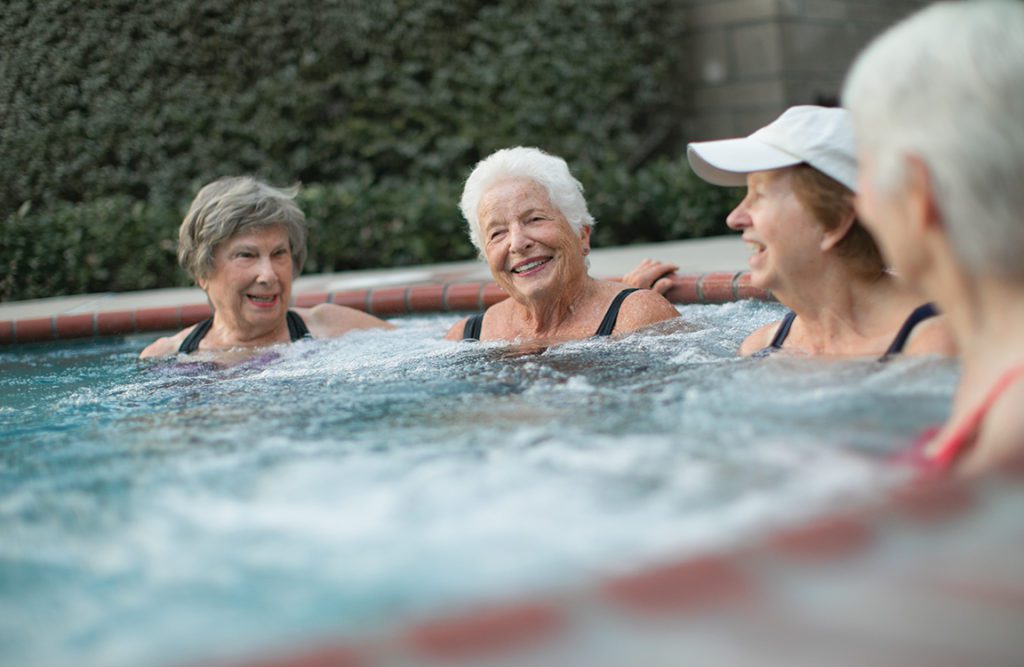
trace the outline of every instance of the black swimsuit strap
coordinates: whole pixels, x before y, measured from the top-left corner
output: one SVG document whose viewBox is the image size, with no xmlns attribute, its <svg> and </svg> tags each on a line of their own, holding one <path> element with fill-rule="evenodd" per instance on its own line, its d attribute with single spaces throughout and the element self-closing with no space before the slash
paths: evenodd
<svg viewBox="0 0 1024 667">
<path fill-rule="evenodd" d="M 178 353 L 190 354 L 198 350 L 200 342 L 208 333 L 213 323 L 212 317 L 198 323 L 182 342 L 178 349 Z M 291 342 L 307 337 L 311 337 L 311 334 L 303 319 L 296 313 L 289 310 L 286 314 L 286 321 Z"/>
<path fill-rule="evenodd" d="M 611 303 L 600 325 L 594 335 L 597 336 L 610 336 L 615 328 L 621 306 L 626 297 L 634 292 L 639 291 L 638 288 L 627 288 L 618 293 Z"/>
<path fill-rule="evenodd" d="M 882 358 L 883 360 L 893 355 L 901 353 L 914 328 L 921 322 L 939 314 L 932 303 L 926 303 L 912 311 L 901 327 L 896 336 Z"/>
<path fill-rule="evenodd" d="M 205 337 L 211 327 L 214 319 L 211 317 L 197 324 L 183 341 L 179 347 L 178 352 L 185 354 L 190 354 L 194 352 L 198 349 L 200 341 Z"/>
<path fill-rule="evenodd" d="M 771 349 L 781 349 L 784 342 L 788 336 L 792 325 L 796 317 L 795 311 L 789 311 L 784 317 L 768 347 Z"/>
<path fill-rule="evenodd" d="M 463 333 L 463 340 L 474 340 L 479 341 L 482 329 L 482 324 L 485 313 L 479 313 L 468 318 L 465 323 Z"/>
<path fill-rule="evenodd" d="M 294 342 L 307 337 L 313 337 L 301 316 L 290 310 L 286 312 L 286 320 L 291 341 Z"/>
</svg>

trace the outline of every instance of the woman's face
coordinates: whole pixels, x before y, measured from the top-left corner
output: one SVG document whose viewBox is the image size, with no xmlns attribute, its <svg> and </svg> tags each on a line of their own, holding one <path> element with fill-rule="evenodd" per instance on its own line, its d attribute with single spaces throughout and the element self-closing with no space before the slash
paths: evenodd
<svg viewBox="0 0 1024 667">
<path fill-rule="evenodd" d="M 876 241 L 886 262 L 901 278 L 913 280 L 916 276 L 920 259 L 921 244 L 907 233 L 910 226 L 905 218 L 907 211 L 901 204 L 898 197 L 880 191 L 877 182 L 876 162 L 873 156 L 862 153 L 858 157 L 859 168 L 858 183 L 858 192 L 855 203 L 859 218 Z"/>
<path fill-rule="evenodd" d="M 551 203 L 544 187 L 528 179 L 514 179 L 500 182 L 490 187 L 481 198 L 477 209 L 483 250 L 490 269 L 497 283 L 514 297 L 519 296 L 521 300 L 541 299 L 563 291 L 564 286 L 585 277 L 587 272 L 584 258 L 589 249 L 590 228 L 586 227 L 576 234 L 562 213 Z"/>
<path fill-rule="evenodd" d="M 777 289 L 797 280 L 813 275 L 823 258 L 821 250 L 824 228 L 798 198 L 792 187 L 790 169 L 750 173 L 747 177 L 747 195 L 726 219 L 730 229 L 742 232 L 742 239 L 750 245 L 753 252 L 749 260 L 752 285 L 768 289 Z"/>
<path fill-rule="evenodd" d="M 293 276 L 293 265 L 288 236 L 282 226 L 272 226 L 234 235 L 217 246 L 214 252 L 213 269 L 209 276 L 198 283 L 205 290 L 218 316 L 224 319 L 228 325 L 254 335 L 266 332 L 284 321 L 291 295 Z"/>
</svg>

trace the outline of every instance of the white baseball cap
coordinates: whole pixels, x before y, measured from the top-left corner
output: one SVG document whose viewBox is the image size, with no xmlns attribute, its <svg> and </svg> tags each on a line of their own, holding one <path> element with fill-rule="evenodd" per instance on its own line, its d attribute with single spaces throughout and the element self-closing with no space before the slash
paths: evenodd
<svg viewBox="0 0 1024 667">
<path fill-rule="evenodd" d="M 712 184 L 727 186 L 744 186 L 747 173 L 783 168 L 803 163 L 808 164 L 856 192 L 857 171 L 852 124 L 849 112 L 844 109 L 805 105 L 791 107 L 772 123 L 743 138 L 690 143 L 687 148 L 688 162 L 699 177 Z"/>
</svg>

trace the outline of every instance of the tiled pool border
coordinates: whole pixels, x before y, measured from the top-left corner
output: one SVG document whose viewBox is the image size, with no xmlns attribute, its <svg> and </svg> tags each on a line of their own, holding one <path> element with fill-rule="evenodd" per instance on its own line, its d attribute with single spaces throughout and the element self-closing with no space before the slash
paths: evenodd
<svg viewBox="0 0 1024 667">
<path fill-rule="evenodd" d="M 827 578 L 876 554 L 893 535 L 909 533 L 927 539 L 992 504 L 993 495 L 1024 486 L 1024 460 L 1018 459 L 979 479 L 970 482 L 940 477 L 923 478 L 900 486 L 871 505 L 815 517 L 724 550 L 685 557 L 633 573 L 600 579 L 579 589 L 552 592 L 413 621 L 375 635 L 333 642 L 329 640 L 270 656 L 220 663 L 237 667 L 371 667 L 455 664 L 465 666 L 503 664 L 501 658 L 525 658 L 513 664 L 531 664 L 531 652 L 561 647 L 577 638 L 589 636 L 595 624 L 604 631 L 616 626 L 636 628 L 638 622 L 672 632 L 720 620 L 732 612 L 786 616 L 789 600 L 773 579 L 793 577 L 804 580 Z M 967 602 L 985 607 L 990 617 L 1017 619 L 1020 615 L 1022 590 L 996 591 L 954 580 L 930 582 L 951 585 Z M 787 626 L 783 620 L 775 630 L 783 633 Z M 841 614 L 859 613 L 850 609 L 836 611 Z M 906 585 L 928 585 L 928 579 Z"/>
<path fill-rule="evenodd" d="M 212 311 L 206 302 L 182 305 L 70 314 L 0 320 L 0 345 L 6 345 L 178 330 L 209 317 Z M 358 309 L 382 317 L 412 314 L 479 311 L 508 297 L 495 282 L 427 283 L 343 291 L 299 293 L 293 297 L 296 307 L 310 307 L 323 303 L 333 303 Z M 749 298 L 771 299 L 769 292 L 751 285 L 749 271 L 713 272 L 685 274 L 669 296 L 676 304 L 715 304 Z"/>
</svg>

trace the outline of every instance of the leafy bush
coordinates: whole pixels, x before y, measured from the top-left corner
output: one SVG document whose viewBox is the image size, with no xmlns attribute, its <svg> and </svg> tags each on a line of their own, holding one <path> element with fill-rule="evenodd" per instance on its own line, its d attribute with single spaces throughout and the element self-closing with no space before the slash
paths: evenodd
<svg viewBox="0 0 1024 667">
<path fill-rule="evenodd" d="M 61 294 L 136 289 L 188 284 L 187 277 L 176 267 L 175 244 L 177 230 L 188 202 L 173 206 L 140 202 L 123 195 L 99 198 L 84 204 L 64 203 L 39 211 L 26 207 L 3 220 L 0 254 L 6 264 L 0 282 L 0 300 L 23 299 Z M 311 185 L 300 191 L 299 202 L 310 224 L 309 254 L 305 271 L 311 273 L 469 259 L 475 256 L 457 207 L 462 180 L 433 178 L 416 182 L 394 179 L 372 184 L 367 176 L 338 183 Z M 706 186 L 693 175 L 683 159 L 654 161 L 646 167 L 578 174 L 586 187 L 589 205 L 598 223 L 594 233 L 594 247 L 695 237 L 724 231 L 724 214 L 737 199 L 734 191 Z"/>
<path fill-rule="evenodd" d="M 249 173 L 278 184 L 309 183 L 302 201 L 312 223 L 311 272 L 455 259 L 473 256 L 455 206 L 460 182 L 475 162 L 498 147 L 536 145 L 565 158 L 587 185 L 593 210 L 600 221 L 595 240 L 603 244 L 676 238 L 704 233 L 722 216 L 722 193 L 697 184 L 680 162 L 658 156 L 679 155 L 678 33 L 684 28 L 673 0 L 402 0 L 290 2 L 286 0 L 175 0 L 171 2 L 8 0 L 0 17 L 0 217 L 3 227 L 0 297 L 5 299 L 180 284 L 184 277 L 174 268 L 171 242 L 184 207 L 201 185 L 223 175 Z"/>
<path fill-rule="evenodd" d="M 9 0 L 0 14 L 0 48 L 5 55 L 0 82 L 0 215 L 10 214 L 24 202 L 81 201 L 109 194 L 176 200 L 224 174 L 255 173 L 273 181 L 338 182 L 356 175 L 409 178 L 453 177 L 496 148 L 514 144 L 539 145 L 578 164 L 638 164 L 670 144 L 677 121 L 672 49 L 681 25 L 668 19 L 671 0 L 535 0 L 495 3 L 488 0 L 341 0 L 317 2 L 208 0 L 138 3 L 125 0 Z"/>
</svg>

